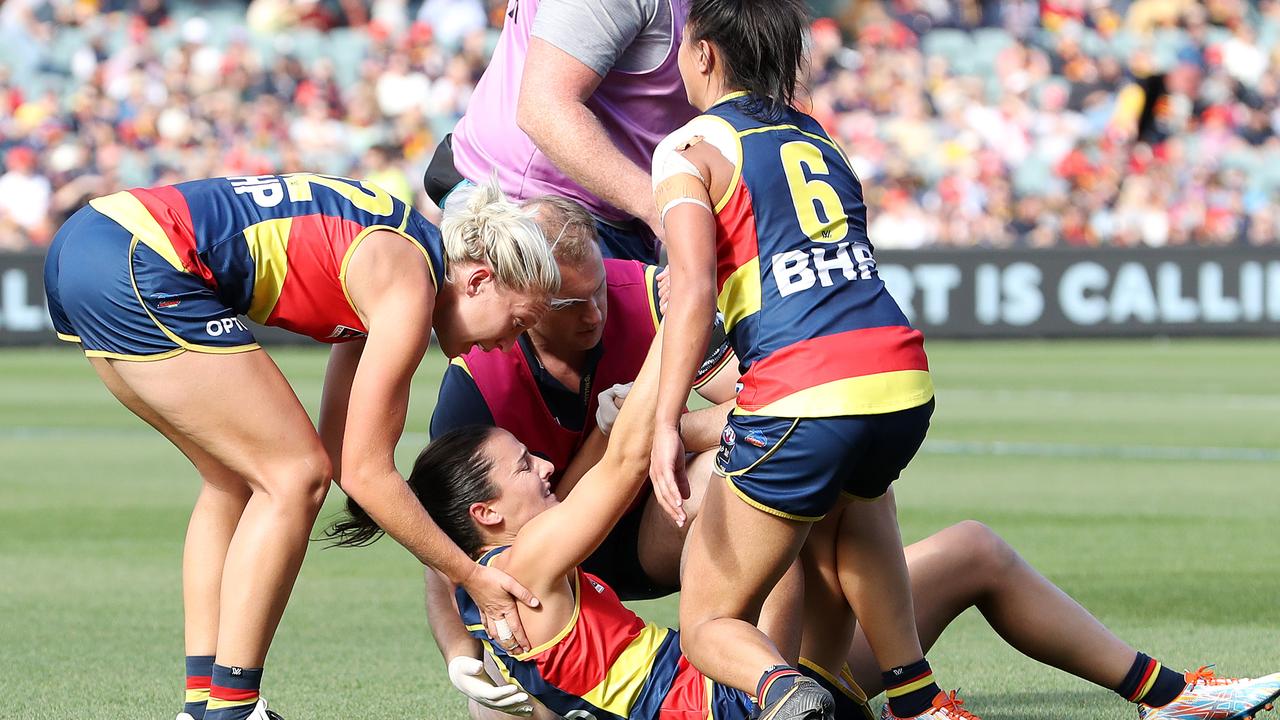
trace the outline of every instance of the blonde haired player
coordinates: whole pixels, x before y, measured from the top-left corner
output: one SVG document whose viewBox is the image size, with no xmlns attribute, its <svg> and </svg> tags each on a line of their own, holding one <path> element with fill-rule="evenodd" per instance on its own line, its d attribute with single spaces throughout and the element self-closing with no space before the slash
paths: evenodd
<svg viewBox="0 0 1280 720">
<path fill-rule="evenodd" d="M 305 553 L 307 539 L 331 479 L 424 564 L 433 566 L 479 597 L 498 637 L 517 648 L 523 640 L 511 595 L 535 603 L 530 593 L 502 572 L 476 567 L 413 501 L 393 463 L 393 449 L 403 429 L 410 382 L 435 330 L 446 353 L 455 356 L 472 346 L 507 347 L 543 314 L 559 285 L 559 272 L 537 225 L 490 184 L 459 195 L 446 211 L 442 233 L 413 209 L 372 184 L 333 176 L 304 173 L 209 179 L 123 192 L 95 199 L 59 229 L 46 259 L 45 284 L 51 316 L 60 338 L 80 344 L 103 382 L 124 405 L 168 438 L 194 464 L 204 483 L 188 526 L 183 564 L 188 699 L 181 719 L 232 720 L 273 716 L 259 696 L 263 662 Z M 333 344 L 317 430 L 270 356 L 259 347 L 240 315 Z"/>
</svg>

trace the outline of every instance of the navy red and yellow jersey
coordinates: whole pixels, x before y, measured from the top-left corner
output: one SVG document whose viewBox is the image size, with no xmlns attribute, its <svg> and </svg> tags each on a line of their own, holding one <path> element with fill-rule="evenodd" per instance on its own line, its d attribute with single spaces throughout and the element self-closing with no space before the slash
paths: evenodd
<svg viewBox="0 0 1280 720">
<path fill-rule="evenodd" d="M 197 276 L 229 307 L 261 324 L 276 326 L 326 342 L 337 342 L 363 336 L 367 331 L 351 301 L 345 285 L 346 264 L 363 239 L 376 230 L 388 230 L 400 234 L 420 248 L 438 288 L 443 281 L 445 269 L 440 231 L 418 212 L 371 183 L 326 175 L 298 173 L 294 174 L 202 179 L 169 186 L 123 191 L 90 201 L 93 208 L 120 224 L 176 269 Z"/>
<path fill-rule="evenodd" d="M 484 630 L 478 607 L 461 587 L 456 592 L 458 607 L 468 631 L 486 645 L 503 675 L 562 717 L 592 717 L 598 720 L 747 720 L 754 704 L 745 693 L 713 683 L 681 655 L 678 631 L 649 624 L 623 605 L 613 590 L 593 575 L 578 568 L 573 572 L 574 613 L 564 628 L 551 639 L 522 654 L 510 655 L 491 639 Z M 479 561 L 485 565 L 507 548 L 498 548 L 485 554 Z"/>
<path fill-rule="evenodd" d="M 791 109 L 775 122 L 764 122 L 750 113 L 751 97 L 741 93 L 725 98 L 692 123 L 719 123 L 717 135 L 728 135 L 736 145 L 735 171 L 727 190 L 715 202 L 718 304 L 733 346 L 744 368 L 736 413 L 790 417 L 819 417 L 886 413 L 922 405 L 934 395 L 921 333 L 913 329 L 877 274 L 861 186 L 844 155 L 812 117 Z"/>
</svg>

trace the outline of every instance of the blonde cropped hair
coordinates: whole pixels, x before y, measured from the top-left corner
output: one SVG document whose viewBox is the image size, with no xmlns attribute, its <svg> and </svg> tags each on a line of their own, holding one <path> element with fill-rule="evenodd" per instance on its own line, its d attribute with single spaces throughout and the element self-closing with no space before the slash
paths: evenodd
<svg viewBox="0 0 1280 720">
<path fill-rule="evenodd" d="M 462 263 L 480 263 L 489 266 L 499 284 L 518 290 L 551 295 L 558 292 L 561 280 L 557 263 L 539 226 L 530 212 L 510 201 L 500 189 L 495 178 L 479 185 L 460 188 L 451 193 L 444 209 L 441 227 L 446 268 Z"/>
<path fill-rule="evenodd" d="M 550 244 L 553 255 L 557 261 L 568 266 L 574 266 L 596 256 L 595 250 L 598 246 L 598 233 L 595 219 L 581 204 L 570 198 L 554 195 L 544 195 L 527 199 L 522 203 L 522 207 L 535 213 L 535 218 Z"/>
</svg>

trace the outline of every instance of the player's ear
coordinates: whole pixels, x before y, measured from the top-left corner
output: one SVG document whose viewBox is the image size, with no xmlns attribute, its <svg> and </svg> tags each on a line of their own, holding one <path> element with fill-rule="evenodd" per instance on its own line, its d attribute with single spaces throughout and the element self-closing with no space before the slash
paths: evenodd
<svg viewBox="0 0 1280 720">
<path fill-rule="evenodd" d="M 480 526 L 495 526 L 503 521 L 503 516 L 497 512 L 489 505 L 483 502 L 475 502 L 468 508 L 469 514 Z"/>
<path fill-rule="evenodd" d="M 470 297 L 474 297 L 480 293 L 485 285 L 493 281 L 493 273 L 489 268 L 483 265 L 477 265 L 469 271 L 466 277 L 464 288 L 465 294 Z"/>
<path fill-rule="evenodd" d="M 699 72 L 704 75 L 710 74 L 718 59 L 715 46 L 706 39 L 701 39 L 696 42 L 694 55 Z"/>
</svg>

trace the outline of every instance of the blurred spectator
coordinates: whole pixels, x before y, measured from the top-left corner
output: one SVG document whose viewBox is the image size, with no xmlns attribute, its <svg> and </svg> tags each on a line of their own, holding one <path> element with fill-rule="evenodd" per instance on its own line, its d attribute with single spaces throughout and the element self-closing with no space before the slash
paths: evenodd
<svg viewBox="0 0 1280 720">
<path fill-rule="evenodd" d="M 0 179 L 0 237 L 6 235 L 5 228 L 13 226 L 37 244 L 45 244 L 49 238 L 47 218 L 52 194 L 49 179 L 36 173 L 36 154 L 29 147 L 19 146 L 11 148 L 5 155 L 4 162 L 7 171 Z"/>
<path fill-rule="evenodd" d="M 859 0 L 814 22 L 806 103 L 848 154 L 866 189 L 871 239 L 882 247 L 976 246 L 1275 244 L 1280 233 L 1280 0 L 1005 1 Z M 433 148 L 463 113 L 509 5 L 506 0 L 253 0 L 249 4 L 219 0 L 4 0 L 0 13 L 0 250 L 45 245 L 60 223 L 90 197 L 118 189 L 207 176 L 308 170 L 364 177 L 436 214 L 417 182 Z"/>
<path fill-rule="evenodd" d="M 433 28 L 436 38 L 447 47 L 457 47 L 467 35 L 485 28 L 489 24 L 485 8 L 480 0 L 424 0 L 417 17 L 418 21 L 424 23 Z"/>
</svg>

